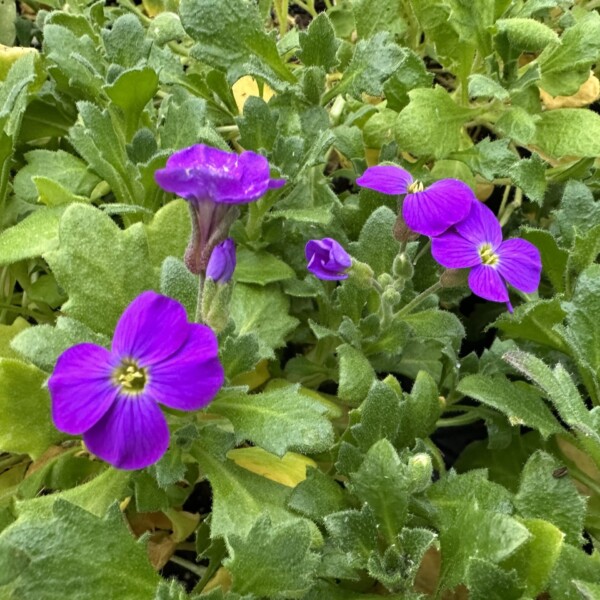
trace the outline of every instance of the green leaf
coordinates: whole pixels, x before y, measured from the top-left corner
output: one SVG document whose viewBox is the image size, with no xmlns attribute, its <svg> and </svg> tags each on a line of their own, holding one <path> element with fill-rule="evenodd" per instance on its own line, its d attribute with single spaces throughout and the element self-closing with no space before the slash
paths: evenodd
<svg viewBox="0 0 600 600">
<path fill-rule="evenodd" d="M 404 400 L 400 405 L 399 446 L 412 446 L 416 438 L 424 439 L 428 437 L 435 431 L 437 419 L 441 416 L 442 408 L 439 397 L 438 386 L 432 377 L 425 371 L 418 371 L 411 392 L 404 395 Z"/>
<path fill-rule="evenodd" d="M 565 30 L 561 37 L 560 44 L 553 44 L 547 47 L 537 59 L 541 69 L 541 87 L 553 96 L 563 95 L 568 96 L 576 93 L 581 84 L 588 79 L 592 64 L 597 62 L 600 52 L 600 15 L 593 11 L 585 12 L 574 25 Z"/>
<path fill-rule="evenodd" d="M 260 347 L 260 356 L 264 358 L 272 358 L 273 350 L 284 345 L 288 334 L 296 327 L 298 322 L 296 318 L 289 316 L 289 300 L 283 293 L 273 287 L 258 288 L 243 284 L 237 284 L 234 289 L 230 311 L 236 326 L 236 334 L 240 336 L 250 333 L 256 334 Z"/>
<path fill-rule="evenodd" d="M 482 56 L 486 57 L 492 52 L 489 28 L 493 24 L 494 18 L 494 5 L 486 0 L 448 0 L 447 3 L 450 8 L 450 23 L 452 27 L 458 34 L 460 40 L 468 44 L 477 48 Z"/>
<path fill-rule="evenodd" d="M 90 167 L 94 171 L 108 183 L 118 202 L 126 204 L 143 205 L 145 194 L 144 190 L 139 179 L 139 172 L 129 159 L 126 152 L 124 136 L 120 128 L 116 128 L 107 110 L 101 111 L 96 105 L 89 102 L 79 102 L 77 106 L 79 113 L 79 120 L 70 130 L 69 139 L 77 151 Z"/>
<path fill-rule="evenodd" d="M 143 291 L 154 288 L 157 283 L 155 273 L 150 262 L 147 239 L 140 224 L 123 231 L 107 216 L 94 207 L 75 204 L 68 206 L 60 222 L 59 233 L 59 248 L 44 254 L 59 284 L 70 296 L 63 308 L 65 313 L 87 325 L 95 331 L 111 335 L 118 319 L 129 303 Z"/>
<path fill-rule="evenodd" d="M 251 62 L 257 60 L 259 68 L 271 76 L 275 74 L 275 82 L 269 79 L 269 85 L 281 81 L 293 83 L 295 78 L 280 58 L 274 39 L 264 31 L 261 17 L 255 5 L 241 0 L 233 0 L 224 4 L 218 0 L 182 0 L 179 10 L 182 25 L 190 37 L 197 42 L 191 51 L 194 57 L 214 67 L 228 71 L 228 77 L 231 84 L 242 75 L 252 74 Z"/>
<path fill-rule="evenodd" d="M 495 80 L 483 74 L 473 74 L 469 76 L 468 83 L 468 93 L 471 98 L 482 98 L 480 97 L 494 98 L 503 101 L 507 100 L 510 97 L 508 91 L 499 83 Z"/>
<path fill-rule="evenodd" d="M 65 206 L 48 208 L 41 208 L 28 215 L 24 220 L 0 233 L 0 264 L 11 264 L 24 259 L 37 257 L 57 247 L 59 224 Z"/>
<path fill-rule="evenodd" d="M 401 5 L 394 0 L 384 0 L 374 3 L 369 0 L 353 0 L 352 5 L 358 38 L 368 39 L 378 32 L 384 31 L 391 33 L 397 38 L 402 37 L 406 31 L 407 27 L 403 17 Z"/>
<path fill-rule="evenodd" d="M 262 597 L 298 598 L 312 586 L 314 574 L 320 558 L 311 551 L 311 531 L 307 523 L 301 521 L 276 526 L 272 526 L 268 517 L 263 517 L 256 522 L 245 538 L 234 534 L 227 539 L 231 557 L 223 563 L 232 575 L 232 590 L 243 594 L 247 593 Z"/>
<path fill-rule="evenodd" d="M 572 280 L 582 273 L 585 269 L 593 264 L 600 253 L 600 222 L 582 235 L 576 233 L 571 251 L 567 263 L 568 277 Z"/>
<path fill-rule="evenodd" d="M 398 45 L 394 43 L 391 34 L 383 31 L 376 34 L 368 40 L 360 40 L 356 46 L 353 58 L 346 69 L 339 85 L 332 90 L 330 96 L 347 92 L 358 98 L 363 92 L 380 97 L 383 93 L 383 85 L 398 68 L 404 57 L 404 52 Z"/>
<path fill-rule="evenodd" d="M 356 411 L 360 417 L 360 422 L 351 427 L 352 434 L 362 450 L 366 451 L 379 440 L 384 439 L 394 442 L 397 435 L 400 422 L 401 410 L 398 396 L 392 388 L 384 383 L 377 381 L 372 385 L 366 398 L 360 408 Z"/>
<path fill-rule="evenodd" d="M 160 292 L 165 295 L 178 301 L 186 308 L 188 318 L 191 322 L 195 317 L 198 292 L 198 278 L 190 272 L 182 261 L 171 256 L 169 256 L 164 259 L 161 270 L 160 277 Z M 233 338 L 228 338 L 228 341 Z"/>
<path fill-rule="evenodd" d="M 131 140 L 138 128 L 140 117 L 145 106 L 154 96 L 158 88 L 158 75 L 151 67 L 126 69 L 109 85 L 104 86 L 104 91 L 119 110 L 123 118 L 125 135 L 127 140 Z"/>
<path fill-rule="evenodd" d="M 539 147 L 543 152 L 555 158 L 570 157 L 594 157 L 600 154 L 600 116 L 589 109 L 563 108 L 544 112 L 540 115 L 536 125 L 536 131 L 531 143 Z"/>
<path fill-rule="evenodd" d="M 90 172 L 86 163 L 73 155 L 62 150 L 54 151 L 39 149 L 24 154 L 28 164 L 17 172 L 14 181 L 14 191 L 18 197 L 28 202 L 34 203 L 38 201 L 39 192 L 33 180 L 34 177 L 43 177 L 55 181 L 74 194 L 88 197 L 100 180 L 96 175 Z"/>
<path fill-rule="evenodd" d="M 416 88 L 430 88 L 434 75 L 427 70 L 423 61 L 420 56 L 413 51 L 407 48 L 402 48 L 404 54 L 399 67 L 386 82 L 384 85 L 384 91 L 387 102 L 387 107 L 395 111 L 400 111 L 410 102 L 408 92 Z"/>
<path fill-rule="evenodd" d="M 563 420 L 570 425 L 576 425 L 591 424 L 590 416 L 576 386 L 568 373 L 560 363 L 552 370 L 540 359 L 528 353 L 520 351 L 509 351 L 502 357 L 505 361 L 534 381 L 553 403 Z"/>
<path fill-rule="evenodd" d="M 567 262 L 568 252 L 558 246 L 557 241 L 551 233 L 545 230 L 525 228 L 523 232 L 522 237 L 536 246 L 540 252 L 542 263 L 543 271 L 550 281 L 555 290 L 558 292 L 564 291 L 565 283 L 564 278 Z M 521 308 L 527 305 L 522 305 L 517 308 Z"/>
<path fill-rule="evenodd" d="M 0 44 L 7 46 L 12 46 L 14 42 L 16 34 L 15 22 L 17 15 L 17 6 L 15 0 L 0 0 Z"/>
<path fill-rule="evenodd" d="M 21 332 L 11 343 L 11 347 L 22 356 L 39 368 L 48 372 L 52 371 L 60 354 L 72 346 L 81 343 L 88 342 L 106 346 L 110 343 L 109 339 L 95 333 L 85 325 L 73 319 L 66 317 L 58 317 L 55 327 L 45 324 L 29 328 Z"/>
<path fill-rule="evenodd" d="M 578 492 L 570 477 L 555 478 L 552 472 L 562 465 L 554 457 L 541 451 L 537 451 L 528 460 L 523 470 L 520 488 L 515 497 L 515 505 L 523 517 L 530 519 L 543 519 L 555 525 L 565 534 L 567 543 L 580 545 L 581 537 L 586 511 L 586 501 Z"/>
<path fill-rule="evenodd" d="M 191 227 L 188 203 L 183 200 L 175 200 L 168 203 L 157 211 L 149 224 L 145 226 L 151 263 L 157 268 L 161 268 L 165 259 L 169 257 L 182 258 L 184 254 L 191 232 Z"/>
<path fill-rule="evenodd" d="M 252 283 L 264 286 L 271 283 L 288 279 L 295 277 L 294 270 L 287 264 L 269 252 L 263 251 L 252 251 L 246 248 L 241 248 L 237 250 L 237 263 L 234 275 L 234 280 L 244 283 Z"/>
<path fill-rule="evenodd" d="M 402 321 L 409 325 L 415 338 L 422 340 L 438 340 L 444 343 L 449 343 L 457 349 L 460 345 L 460 342 L 465 335 L 465 330 L 459 319 L 453 314 L 449 312 L 436 309 L 431 309 L 402 316 Z"/>
<path fill-rule="evenodd" d="M 257 475 L 237 465 L 230 459 L 221 460 L 213 455 L 214 447 L 210 453 L 197 444 L 189 451 L 198 462 L 210 482 L 213 495 L 213 507 L 211 517 L 211 537 L 246 536 L 261 516 L 267 514 L 274 524 L 304 520 L 290 513 L 285 507 L 291 488 Z"/>
<path fill-rule="evenodd" d="M 257 394 L 248 394 L 238 391 L 222 392 L 209 407 L 209 411 L 223 416 L 232 422 L 238 442 L 248 440 L 281 457 L 290 449 L 305 453 L 317 453 L 328 449 L 333 443 L 333 432 L 331 424 L 325 415 L 326 409 L 322 404 L 299 392 L 297 386 L 290 385 Z"/>
<path fill-rule="evenodd" d="M 363 502 L 367 503 L 371 508 L 380 530 L 390 544 L 393 544 L 408 518 L 409 479 L 407 466 L 401 462 L 400 458 L 391 443 L 386 439 L 381 439 L 370 448 L 361 466 L 350 478 L 352 492 Z"/>
<path fill-rule="evenodd" d="M 326 13 L 320 13 L 316 18 L 312 20 L 307 30 L 299 32 L 299 42 L 301 50 L 298 55 L 304 65 L 321 67 L 327 71 L 331 70 L 338 64 L 337 51 L 341 42 L 336 38 L 334 29 Z"/>
<path fill-rule="evenodd" d="M 337 348 L 340 369 L 338 394 L 339 398 L 351 404 L 356 405 L 365 399 L 375 378 L 375 373 L 370 363 L 363 353 L 348 344 L 343 344 Z"/>
<path fill-rule="evenodd" d="M 513 382 L 502 376 L 469 375 L 460 382 L 456 390 L 500 411 L 506 415 L 513 424 L 522 424 L 537 430 L 547 439 L 550 435 L 564 431 L 561 426 L 545 403 L 541 399 L 539 394 L 530 386 Z"/>
<path fill-rule="evenodd" d="M 50 445 L 65 438 L 65 435 L 56 430 L 50 417 L 50 399 L 47 391 L 42 386 L 46 379 L 47 375 L 35 367 L 16 360 L 1 358 L 0 363 L 0 449 L 5 452 L 26 453 L 35 459 L 42 455 Z"/>
<path fill-rule="evenodd" d="M 536 115 L 530 115 L 528 111 L 518 106 L 514 106 L 504 111 L 496 123 L 499 131 L 505 136 L 514 140 L 521 145 L 526 145 L 530 143 L 536 132 Z"/>
<path fill-rule="evenodd" d="M 537 20 L 529 18 L 518 18 L 500 19 L 495 24 L 499 32 L 505 34 L 511 46 L 520 51 L 533 52 L 538 52 L 542 50 L 550 44 L 558 44 L 559 41 L 556 32 Z"/>
<path fill-rule="evenodd" d="M 562 323 L 566 313 L 561 306 L 560 299 L 556 297 L 550 300 L 540 300 L 518 306 L 513 314 L 502 314 L 494 324 L 508 337 L 514 339 L 529 340 L 564 352 L 568 351 L 568 347 L 560 334 L 553 330 L 553 326 Z"/>
<path fill-rule="evenodd" d="M 255 96 L 249 96 L 244 104 L 243 111 L 243 116 L 236 118 L 240 133 L 240 143 L 244 148 L 255 151 L 265 150 L 269 152 L 272 150 L 277 136 L 277 116 L 275 112 L 271 110 L 267 104 L 262 98 Z"/>
<path fill-rule="evenodd" d="M 580 587 L 582 582 L 600 585 L 600 554 L 595 549 L 591 555 L 578 547 L 564 543 L 558 562 L 552 574 L 548 587 L 548 591 L 553 598 L 562 598 L 566 600 L 581 600 L 582 596 L 574 582 L 577 581 Z"/>
<path fill-rule="evenodd" d="M 396 221 L 396 216 L 394 212 L 385 206 L 381 206 L 372 213 L 361 230 L 358 241 L 350 245 L 351 252 L 358 260 L 368 263 L 377 275 L 391 272 L 393 261 L 399 249 L 399 243 L 393 238 L 393 227 Z"/>
<path fill-rule="evenodd" d="M 127 597 L 133 599 L 151 599 L 159 578 L 151 566 L 144 546 L 136 541 L 125 524 L 123 515 L 115 504 L 103 519 L 99 518 L 64 500 L 58 500 L 54 505 L 52 518 L 45 520 L 19 519 L 4 531 L 0 537 L 0 548 L 10 552 L 27 554 L 28 563 L 21 572 L 15 574 L 12 597 L 28 600 L 40 599 L 40 589 L 47 599 L 64 597 L 65 587 L 77 585 L 81 589 L 93 590 L 93 597 Z M 104 548 L 105 552 L 98 552 L 98 547 Z M 4 566 L 0 565 L 0 572 L 4 571 Z"/>
<path fill-rule="evenodd" d="M 470 600 L 520 600 L 523 595 L 523 587 L 519 580 L 518 574 L 513 570 L 507 571 L 488 561 L 473 557 L 469 561 L 466 573 L 465 582 L 469 590 L 469 596 Z"/>
<path fill-rule="evenodd" d="M 253 333 L 248 333 L 238 337 L 232 336 L 228 336 L 221 350 L 221 360 L 225 370 L 227 377 L 231 379 L 237 375 L 247 372 L 253 369 L 260 359 L 260 346 L 257 336 Z"/>
<path fill-rule="evenodd" d="M 408 106 L 402 110 L 397 119 L 395 129 L 396 139 L 401 149 L 418 156 L 433 157 L 437 159 L 446 157 L 452 152 L 459 149 L 464 138 L 463 125 L 471 117 L 473 110 L 459 107 L 444 88 L 438 86 L 432 89 L 416 89 L 409 92 L 410 102 Z M 440 123 L 444 124 L 443 128 Z"/>
<path fill-rule="evenodd" d="M 600 203 L 596 202 L 592 193 L 588 186 L 579 181 L 571 180 L 566 185 L 560 203 L 560 209 L 554 212 L 555 222 L 555 228 L 560 235 L 560 238 L 565 240 L 569 245 L 574 240 L 576 233 L 585 234 L 598 223 L 600 222 Z"/>
<path fill-rule="evenodd" d="M 336 546 L 347 555 L 348 563 L 356 567 L 366 566 L 369 557 L 376 548 L 378 535 L 377 526 L 372 509 L 366 503 L 361 510 L 348 510 L 335 513 L 324 518 L 325 527 Z"/>
<path fill-rule="evenodd" d="M 307 472 L 307 478 L 295 487 L 288 501 L 288 507 L 293 510 L 315 521 L 323 521 L 327 515 L 345 509 L 348 504 L 343 491 L 339 484 L 319 470 L 309 468 Z"/>
<path fill-rule="evenodd" d="M 545 590 L 549 579 L 558 559 L 564 544 L 564 533 L 554 525 L 546 520 L 538 519 L 527 519 L 522 522 L 527 526 L 532 536 L 515 554 L 506 561 L 505 566 L 513 569 L 518 573 L 520 582 L 525 583 L 527 597 L 536 597 Z"/>
</svg>

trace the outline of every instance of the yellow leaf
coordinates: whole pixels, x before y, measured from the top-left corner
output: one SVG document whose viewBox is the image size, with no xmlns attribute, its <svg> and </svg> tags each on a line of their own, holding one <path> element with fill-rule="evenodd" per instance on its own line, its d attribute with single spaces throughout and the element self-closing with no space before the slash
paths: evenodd
<svg viewBox="0 0 600 600">
<path fill-rule="evenodd" d="M 13 63 L 23 56 L 29 53 L 37 54 L 37 50 L 33 48 L 11 47 L 0 44 L 0 81 L 3 81 L 6 77 Z"/>
<path fill-rule="evenodd" d="M 234 96 L 239 113 L 243 113 L 243 107 L 248 97 L 253 96 L 261 97 L 266 103 L 274 96 L 274 92 L 266 83 L 262 87 L 262 93 L 256 80 L 250 76 L 244 76 L 235 82 L 231 89 Z"/>
<path fill-rule="evenodd" d="M 306 468 L 318 466 L 313 460 L 300 454 L 288 452 L 281 458 L 269 453 L 258 447 L 234 449 L 228 452 L 227 457 L 235 462 L 239 466 L 264 477 L 290 487 L 294 487 L 306 478 Z"/>
<path fill-rule="evenodd" d="M 542 102 L 547 110 L 552 110 L 562 108 L 578 108 L 590 105 L 600 97 L 600 82 L 592 72 L 587 81 L 583 83 L 575 94 L 570 96 L 559 96 L 553 97 L 540 87 L 540 95 Z"/>
<path fill-rule="evenodd" d="M 268 368 L 268 360 L 261 360 L 256 366 L 254 370 L 239 374 L 233 378 L 231 382 L 232 386 L 248 386 L 250 392 L 251 391 L 261 386 L 271 377 Z"/>
</svg>

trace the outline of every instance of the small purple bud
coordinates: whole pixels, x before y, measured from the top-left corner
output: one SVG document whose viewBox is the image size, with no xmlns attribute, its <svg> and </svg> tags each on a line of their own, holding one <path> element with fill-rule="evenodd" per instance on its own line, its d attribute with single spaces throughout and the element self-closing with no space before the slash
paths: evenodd
<svg viewBox="0 0 600 600">
<path fill-rule="evenodd" d="M 230 238 L 228 238 L 213 248 L 206 270 L 206 276 L 211 279 L 220 284 L 225 284 L 229 282 L 235 269 L 236 263 L 236 253 L 234 241 Z"/>
<path fill-rule="evenodd" d="M 325 238 L 321 240 L 311 240 L 306 244 L 305 255 L 308 262 L 307 269 L 319 279 L 328 280 L 340 280 L 347 279 L 348 275 L 347 270 L 352 266 L 352 260 L 350 256 L 338 242 L 331 238 Z"/>
</svg>

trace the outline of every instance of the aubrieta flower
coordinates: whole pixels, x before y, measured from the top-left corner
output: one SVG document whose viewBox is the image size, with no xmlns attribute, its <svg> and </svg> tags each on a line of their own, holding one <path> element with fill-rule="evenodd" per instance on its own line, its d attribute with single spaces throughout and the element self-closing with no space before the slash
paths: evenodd
<svg viewBox="0 0 600 600">
<path fill-rule="evenodd" d="M 343 280 L 348 278 L 347 270 L 351 267 L 352 263 L 351 257 L 337 241 L 331 238 L 325 238 L 320 240 L 311 240 L 306 244 L 305 251 L 305 255 L 308 262 L 307 269 L 319 279 L 328 280 Z"/>
<path fill-rule="evenodd" d="M 231 280 L 236 264 L 236 257 L 235 242 L 230 238 L 228 238 L 219 244 L 213 249 L 209 259 L 206 271 L 206 275 L 207 279 L 211 279 L 220 284 L 226 284 Z"/>
<path fill-rule="evenodd" d="M 185 257 L 186 266 L 195 274 L 204 273 L 213 248 L 226 237 L 230 226 L 237 216 L 237 205 L 256 201 L 270 189 L 282 187 L 286 182 L 282 179 L 271 179 L 269 165 L 265 157 L 250 151 L 244 151 L 240 155 L 200 144 L 176 152 L 167 161 L 165 168 L 155 171 L 155 180 L 160 187 L 189 201 L 192 212 L 192 236 Z"/>
<path fill-rule="evenodd" d="M 512 312 L 506 283 L 525 293 L 534 293 L 539 285 L 542 268 L 540 254 L 537 248 L 528 241 L 516 238 L 503 241 L 501 227 L 494 213 L 485 205 L 477 201 L 473 206 L 468 217 L 445 233 L 432 239 L 432 254 L 436 261 L 446 268 L 471 268 L 468 279 L 469 288 L 477 295 L 487 300 L 508 303 L 508 310 Z"/>
<path fill-rule="evenodd" d="M 157 462 L 169 446 L 169 429 L 159 404 L 181 411 L 193 411 L 206 406 L 214 397 L 224 382 L 224 372 L 218 358 L 217 338 L 209 327 L 188 322 L 184 307 L 176 301 L 148 290 L 138 296 L 125 310 L 116 327 L 110 351 L 92 343 L 77 344 L 62 353 L 48 382 L 52 403 L 52 417 L 57 429 L 72 435 L 82 435 L 86 446 L 96 456 L 121 469 L 140 469 Z"/>
<path fill-rule="evenodd" d="M 468 185 L 461 181 L 454 179 L 442 179 L 425 188 L 421 182 L 413 179 L 410 173 L 400 167 L 392 165 L 371 166 L 355 182 L 360 186 L 390 195 L 406 194 L 402 204 L 402 216 L 408 228 L 417 233 L 432 237 L 439 235 L 456 223 L 464 219 L 468 214 L 473 203 L 476 199 Z"/>
</svg>

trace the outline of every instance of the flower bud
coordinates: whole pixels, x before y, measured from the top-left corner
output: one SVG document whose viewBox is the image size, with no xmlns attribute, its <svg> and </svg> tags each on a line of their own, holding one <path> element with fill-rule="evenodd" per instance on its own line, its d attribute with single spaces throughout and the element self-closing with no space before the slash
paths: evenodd
<svg viewBox="0 0 600 600">
<path fill-rule="evenodd" d="M 207 265 L 206 274 L 207 279 L 211 279 L 217 283 L 222 285 L 229 282 L 235 269 L 236 261 L 235 245 L 232 239 L 228 238 L 214 247 Z"/>
<path fill-rule="evenodd" d="M 233 286 L 229 285 L 221 285 L 216 281 L 212 279 L 207 279 L 205 283 L 201 308 L 202 322 L 212 328 L 217 334 L 224 330 L 229 320 L 231 295 L 232 297 Z"/>
<path fill-rule="evenodd" d="M 419 234 L 409 229 L 404 220 L 402 214 L 398 214 L 398 216 L 393 229 L 393 234 L 395 239 L 400 242 L 405 243 L 415 240 L 419 238 Z"/>
<path fill-rule="evenodd" d="M 417 492 L 423 491 L 430 485 L 433 472 L 433 467 L 431 457 L 425 453 L 419 453 L 410 457 L 408 465 L 412 491 Z"/>
<path fill-rule="evenodd" d="M 305 255 L 308 262 L 307 269 L 318 278 L 324 280 L 343 280 L 348 278 L 348 271 L 352 264 L 352 260 L 350 256 L 338 242 L 331 238 L 325 238 L 320 240 L 311 240 L 306 244 L 305 251 Z"/>
<path fill-rule="evenodd" d="M 406 280 L 411 279 L 414 273 L 414 269 L 412 263 L 406 254 L 402 253 L 397 256 L 394 260 L 393 265 L 393 274 L 397 277 Z"/>
</svg>

